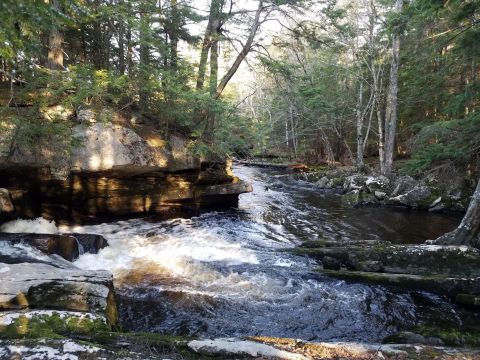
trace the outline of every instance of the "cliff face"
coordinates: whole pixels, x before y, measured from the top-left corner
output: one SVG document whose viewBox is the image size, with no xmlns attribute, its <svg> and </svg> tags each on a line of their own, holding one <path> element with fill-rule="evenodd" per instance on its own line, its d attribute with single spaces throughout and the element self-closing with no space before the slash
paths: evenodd
<svg viewBox="0 0 480 360">
<path fill-rule="evenodd" d="M 17 216 L 24 217 L 42 216 L 48 219 L 60 219 L 72 222 L 80 222 L 107 217 L 159 213 L 173 209 L 196 208 L 207 205 L 228 205 L 234 203 L 240 194 L 251 190 L 251 186 L 232 175 L 228 163 L 206 163 L 189 154 L 187 139 L 177 134 L 164 138 L 151 126 L 139 123 L 134 115 L 112 114 L 113 122 L 97 122 L 97 114 L 85 110 L 76 114 L 77 123 L 72 126 L 70 139 L 52 134 L 37 138 L 35 148 L 26 148 L 16 143 L 13 128 L 10 136 L 4 136 L 0 141 L 0 187 L 9 190 Z M 69 147 L 73 138 L 74 146 Z"/>
</svg>

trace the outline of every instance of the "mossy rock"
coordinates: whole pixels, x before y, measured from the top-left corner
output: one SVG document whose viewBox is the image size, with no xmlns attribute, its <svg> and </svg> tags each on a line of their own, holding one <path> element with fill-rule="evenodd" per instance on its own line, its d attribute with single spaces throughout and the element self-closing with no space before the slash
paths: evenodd
<svg viewBox="0 0 480 360">
<path fill-rule="evenodd" d="M 52 313 L 29 316 L 26 314 L 22 314 L 8 325 L 0 325 L 0 340 L 12 340 L 71 339 L 101 348 L 116 352 L 126 348 L 130 351 L 141 352 L 148 350 L 157 349 L 172 351 L 181 355 L 183 359 L 203 359 L 208 357 L 201 357 L 188 348 L 187 343 L 191 338 L 149 333 L 129 333 L 113 331 L 103 318 L 92 315 L 84 314 L 73 315 L 60 312 L 50 312 Z"/>
<path fill-rule="evenodd" d="M 456 302 L 460 304 L 469 306 L 480 307 L 480 295 L 461 294 L 457 294 L 456 297 Z"/>
<path fill-rule="evenodd" d="M 325 240 L 323 244 L 318 242 L 319 247 L 307 246 L 316 244 L 311 242 L 304 246 L 292 250 L 295 254 L 311 256 L 320 260 L 325 256 L 333 257 L 343 262 L 344 266 L 353 270 L 362 270 L 355 265 L 367 261 L 377 261 L 381 263 L 384 272 L 391 273 L 431 276 L 466 277 L 480 277 L 480 254 L 477 250 L 458 247 L 413 245 L 393 245 L 387 242 L 354 241 L 347 243 L 333 242 Z"/>
<path fill-rule="evenodd" d="M 78 335 L 86 335 L 98 332 L 111 331 L 111 327 L 106 322 L 104 318 L 86 315 L 79 316 L 71 315 L 66 315 L 60 312 L 52 312 L 51 314 L 37 315 L 30 317 L 25 314 L 21 314 L 11 323 L 7 325 L 0 325 L 0 338 L 6 339 L 29 338 L 61 338 L 65 336 Z"/>
<path fill-rule="evenodd" d="M 425 337 L 432 337 L 441 339 L 445 345 L 450 346 L 459 346 L 480 347 L 480 328 L 467 328 L 461 329 L 455 328 L 449 327 L 451 328 L 436 327 L 430 326 L 418 326 L 413 329 L 414 332 L 419 334 Z"/>
<path fill-rule="evenodd" d="M 318 269 L 318 271 L 326 275 L 337 278 L 349 281 L 358 281 L 378 285 L 395 286 L 408 289 L 419 290 L 424 290 L 439 294 L 444 294 L 453 297 L 460 293 L 468 291 L 480 291 L 480 279 L 456 278 L 441 276 L 426 276 L 406 274 L 401 274 L 383 273 L 362 271 L 332 270 Z"/>
</svg>

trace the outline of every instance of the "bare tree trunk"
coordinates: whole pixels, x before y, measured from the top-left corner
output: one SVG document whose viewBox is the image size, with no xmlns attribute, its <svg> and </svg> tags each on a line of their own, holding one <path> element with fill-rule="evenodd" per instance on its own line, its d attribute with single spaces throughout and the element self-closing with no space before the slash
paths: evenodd
<svg viewBox="0 0 480 360">
<path fill-rule="evenodd" d="M 285 117 L 285 140 L 286 146 L 288 153 L 289 160 L 290 158 L 290 147 L 289 140 L 288 123 L 288 118 Z"/>
<path fill-rule="evenodd" d="M 291 129 L 292 147 L 293 145 L 294 156 L 295 160 L 297 157 L 297 141 L 295 133 L 295 129 L 293 111 L 293 107 L 290 103 L 289 108 L 289 116 Z"/>
<path fill-rule="evenodd" d="M 125 67 L 125 23 L 124 25 L 125 20 L 123 16 L 120 16 L 119 20 L 118 35 L 119 58 L 118 65 L 118 70 L 121 75 L 125 74 L 126 65 Z M 124 0 L 119 0 L 119 5 L 122 10 L 124 6 Z"/>
<path fill-rule="evenodd" d="M 54 25 L 49 35 L 49 44 L 47 66 L 48 68 L 54 70 L 61 70 L 64 68 L 63 63 L 63 48 L 64 38 L 63 34 L 59 30 L 58 26 Z M 51 5 L 55 8 L 59 9 L 59 4 L 58 0 L 51 0 Z"/>
<path fill-rule="evenodd" d="M 171 24 L 172 28 L 170 30 L 170 66 L 173 72 L 176 72 L 178 63 L 178 47 L 179 37 L 180 17 L 177 0 L 171 0 Z"/>
<path fill-rule="evenodd" d="M 210 71 L 209 88 L 210 94 L 213 98 L 215 96 L 218 79 L 218 66 L 219 46 L 219 42 L 216 36 L 215 36 L 211 44 L 210 55 Z M 214 111 L 208 111 L 206 124 L 203 136 L 204 141 L 212 145 L 214 141 L 215 121 L 215 115 Z"/>
<path fill-rule="evenodd" d="M 260 26 L 260 16 L 263 10 L 263 0 L 260 0 L 257 8 L 252 26 L 250 30 L 249 36 L 242 49 L 236 58 L 234 62 L 224 76 L 220 82 L 217 87 L 216 93 L 217 99 L 223 91 L 230 80 L 236 72 L 243 61 L 247 55 L 250 51 L 252 47 L 254 39 Z"/>
<path fill-rule="evenodd" d="M 477 184 L 476 190 L 472 196 L 468 209 L 459 226 L 454 230 L 444 235 L 433 241 L 433 243 L 443 245 L 466 245 L 478 248 L 480 248 L 480 180 Z"/>
<path fill-rule="evenodd" d="M 126 57 L 126 63 L 128 76 L 131 77 L 133 73 L 133 54 L 132 39 L 132 35 L 131 26 L 128 22 L 127 26 L 126 37 L 127 52 Z M 129 11 L 131 9 L 130 4 L 128 4 Z"/>
<path fill-rule="evenodd" d="M 359 91 L 356 109 L 356 119 L 357 141 L 357 151 L 356 164 L 358 170 L 364 165 L 363 156 L 363 122 L 364 122 L 362 109 L 361 109 L 363 101 L 363 83 L 364 82 L 360 81 Z"/>
<path fill-rule="evenodd" d="M 393 169 L 393 162 L 395 143 L 397 120 L 398 115 L 397 113 L 398 91 L 398 74 L 400 58 L 400 35 L 398 31 L 394 32 L 392 42 L 392 61 L 390 73 L 390 77 L 389 92 L 387 100 L 387 104 L 385 118 L 385 151 L 384 166 L 382 174 L 390 177 Z M 403 6 L 403 0 L 396 0 L 395 9 L 395 13 L 401 13 Z"/>
<path fill-rule="evenodd" d="M 202 89 L 205 79 L 208 57 L 212 42 L 212 35 L 215 30 L 215 23 L 218 19 L 221 11 L 223 7 L 223 1 L 219 0 L 212 0 L 211 2 L 208 23 L 205 32 L 200 56 L 200 60 L 196 85 L 196 89 L 198 90 Z"/>
<path fill-rule="evenodd" d="M 139 34 L 140 40 L 140 47 L 139 51 L 140 61 L 140 74 L 141 82 L 139 92 L 139 106 L 142 111 L 146 111 L 148 108 L 148 91 L 143 87 L 147 84 L 148 78 L 149 53 L 150 51 L 148 43 L 149 43 L 149 28 L 150 24 L 149 17 L 144 3 L 142 3 L 140 10 L 140 30 Z"/>
</svg>

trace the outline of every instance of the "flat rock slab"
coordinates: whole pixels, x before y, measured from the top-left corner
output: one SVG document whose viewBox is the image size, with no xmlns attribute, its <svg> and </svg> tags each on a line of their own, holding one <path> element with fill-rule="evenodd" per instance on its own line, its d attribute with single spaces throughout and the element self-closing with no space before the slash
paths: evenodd
<svg viewBox="0 0 480 360">
<path fill-rule="evenodd" d="M 102 315 L 89 313 L 70 311 L 46 310 L 22 310 L 18 311 L 6 311 L 0 312 L 0 327 L 5 327 L 10 325 L 16 322 L 20 318 L 31 320 L 32 319 L 47 319 L 53 316 L 53 315 L 57 316 L 61 319 L 70 319 L 74 318 L 80 320 L 88 319 L 89 320 L 100 320 L 101 322 L 106 324 L 106 318 Z"/>
<path fill-rule="evenodd" d="M 147 349 L 142 353 L 123 349 L 117 351 L 85 343 L 70 339 L 62 340 L 47 339 L 35 340 L 24 339 L 20 340 L 0 340 L 0 359 L 37 359 L 60 360 L 95 360 L 99 359 L 112 360 L 148 360 L 152 359 L 161 360 L 173 359 L 168 355 L 155 355 Z"/>
<path fill-rule="evenodd" d="M 436 275 L 451 277 L 480 277 L 480 252 L 476 249 L 459 246 L 415 245 L 405 245 L 377 244 L 370 242 L 357 242 L 352 245 L 339 244 L 333 247 L 331 243 L 323 245 L 318 243 L 319 247 L 298 248 L 294 249 L 294 253 L 308 255 L 321 260 L 326 256 L 337 259 L 346 268 L 359 271 L 379 271 L 387 273 L 421 275 L 429 276 Z"/>
<path fill-rule="evenodd" d="M 0 306 L 2 310 L 25 308 L 56 309 L 108 314 L 114 304 L 113 287 L 113 279 L 112 274 L 106 271 L 87 271 L 72 267 L 68 269 L 61 269 L 47 264 L 39 263 L 0 264 Z"/>
<path fill-rule="evenodd" d="M 333 270 L 319 269 L 320 272 L 326 275 L 344 280 L 355 281 L 359 281 L 374 284 L 396 286 L 408 289 L 420 290 L 424 290 L 439 294 L 444 294 L 455 297 L 459 294 L 466 293 L 480 293 L 480 277 L 470 278 L 450 277 L 434 275 L 430 276 L 406 274 L 383 273 L 377 272 L 338 270 Z"/>
<path fill-rule="evenodd" d="M 426 360 L 431 359 L 477 359 L 480 355 L 480 351 L 476 350 L 403 344 L 376 344 L 328 342 L 321 343 L 307 342 L 299 340 L 268 337 L 250 337 L 246 339 L 224 338 L 209 340 L 194 340 L 189 342 L 188 346 L 199 354 L 227 359 L 234 358 L 276 359 L 297 360 L 322 359 L 379 360 L 393 359 L 397 360 L 418 359 Z"/>
</svg>

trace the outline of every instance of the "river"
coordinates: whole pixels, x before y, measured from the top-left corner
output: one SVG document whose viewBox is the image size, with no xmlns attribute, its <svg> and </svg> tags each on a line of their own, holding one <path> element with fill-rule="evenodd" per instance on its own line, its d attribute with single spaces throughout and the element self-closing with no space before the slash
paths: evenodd
<svg viewBox="0 0 480 360">
<path fill-rule="evenodd" d="M 234 170 L 239 177 L 252 183 L 255 191 L 240 196 L 238 208 L 204 213 L 190 218 L 178 218 L 160 221 L 153 218 L 137 219 L 63 229 L 72 231 L 103 234 L 111 245 L 96 254 L 84 254 L 74 263 L 84 269 L 107 269 L 113 272 L 119 298 L 121 322 L 125 330 L 154 332 L 205 337 L 259 335 L 299 338 L 306 340 L 355 341 L 377 342 L 399 330 L 422 324 L 442 324 L 459 328 L 470 316 L 443 297 L 423 292 L 409 291 L 342 281 L 326 277 L 315 271 L 319 265 L 315 260 L 285 252 L 306 240 L 329 239 L 382 239 L 397 243 L 418 243 L 437 236 L 457 226 L 458 218 L 444 215 L 384 208 L 366 208 L 354 209 L 342 203 L 340 196 L 332 192 L 321 191 L 313 185 L 277 171 L 237 166 Z"/>
</svg>

